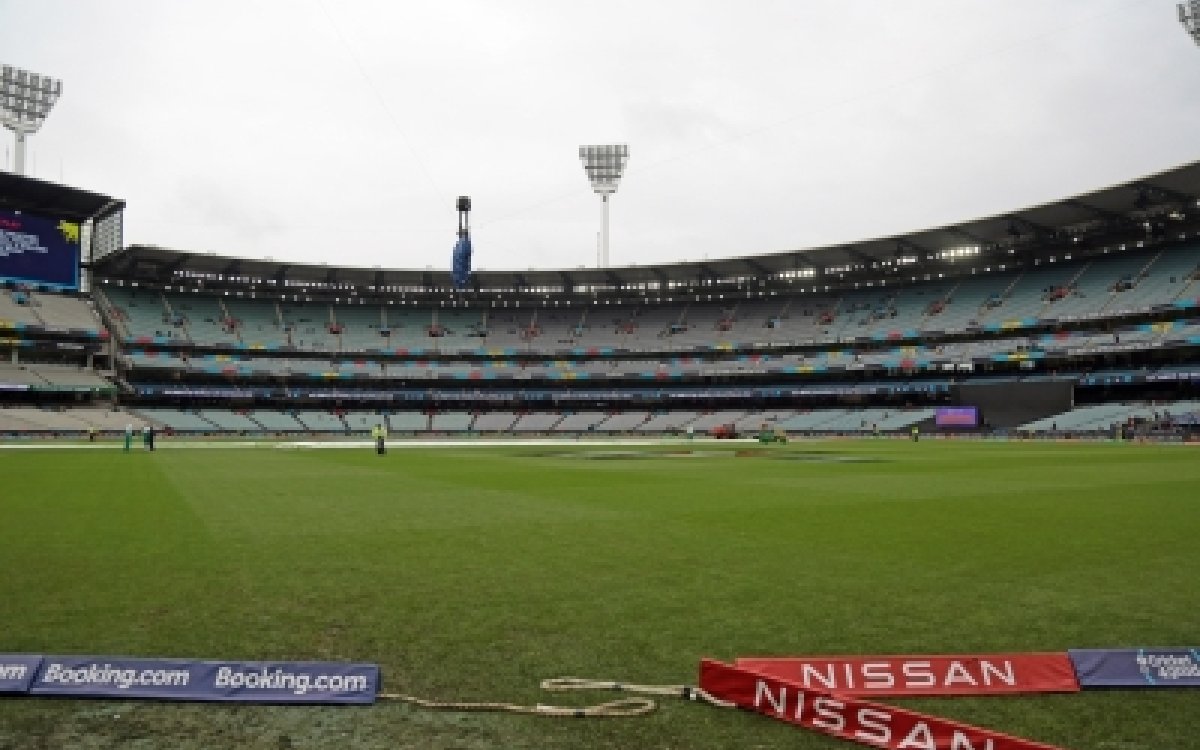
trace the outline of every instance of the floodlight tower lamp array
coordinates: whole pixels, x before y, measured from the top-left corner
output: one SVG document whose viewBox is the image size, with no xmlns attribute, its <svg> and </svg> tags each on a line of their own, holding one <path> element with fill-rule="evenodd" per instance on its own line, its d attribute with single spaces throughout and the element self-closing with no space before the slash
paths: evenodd
<svg viewBox="0 0 1200 750">
<path fill-rule="evenodd" d="M 14 172 L 21 175 L 25 174 L 25 154 L 27 137 L 38 131 L 63 91 L 61 80 L 37 74 L 9 65 L 2 65 L 0 69 L 0 124 L 14 132 L 16 140 Z"/>
<path fill-rule="evenodd" d="M 1179 18 L 1186 31 L 1199 46 L 1200 44 L 1200 0 L 1188 0 L 1190 1 L 1178 5 Z"/>
<path fill-rule="evenodd" d="M 616 145 L 600 145 L 580 146 L 579 155 L 594 192 L 602 197 L 602 222 L 598 253 L 598 267 L 605 268 L 609 266 L 609 217 L 608 202 L 609 196 L 615 193 L 629 157 L 629 146 L 624 144 Z"/>
</svg>

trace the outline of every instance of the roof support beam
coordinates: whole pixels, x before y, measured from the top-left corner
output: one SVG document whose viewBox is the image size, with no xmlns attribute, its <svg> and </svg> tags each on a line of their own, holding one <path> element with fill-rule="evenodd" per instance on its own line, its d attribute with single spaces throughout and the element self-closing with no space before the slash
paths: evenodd
<svg viewBox="0 0 1200 750">
<path fill-rule="evenodd" d="M 743 258 L 742 262 L 751 270 L 752 274 L 760 278 L 764 278 L 773 274 L 772 272 L 761 263 L 755 260 L 748 258 Z"/>
<path fill-rule="evenodd" d="M 924 260 L 932 254 L 931 250 L 921 245 L 919 245 L 903 237 L 893 238 L 897 248 L 897 257 L 911 254 L 916 256 L 920 260 Z"/>
<path fill-rule="evenodd" d="M 1003 217 L 1008 220 L 1010 225 L 1008 233 L 1013 234 L 1013 229 L 1023 230 L 1037 237 L 1052 237 L 1058 232 L 1054 229 L 1031 221 L 1022 217 L 1010 214 L 1010 215 Z"/>
<path fill-rule="evenodd" d="M 983 238 L 957 226 L 946 226 L 944 231 L 966 239 L 982 247 L 986 247 L 992 244 Z"/>
<path fill-rule="evenodd" d="M 171 263 L 160 266 L 161 270 L 159 276 L 160 283 L 169 283 L 174 276 L 176 272 L 184 267 L 190 258 L 187 255 L 181 254 Z"/>
<path fill-rule="evenodd" d="M 1094 217 L 1116 222 L 1122 222 L 1126 221 L 1128 217 L 1119 213 L 1107 210 L 1084 202 L 1077 199 L 1068 199 L 1062 202 L 1071 206 L 1091 213 Z"/>
<path fill-rule="evenodd" d="M 1139 202 L 1145 197 L 1164 198 L 1182 203 L 1191 203 L 1197 200 L 1197 196 L 1179 192 L 1171 189 L 1162 187 L 1149 182 L 1143 182 L 1133 185 L 1139 191 Z M 1137 206 L 1142 209 L 1145 206 Z"/>
<path fill-rule="evenodd" d="M 846 247 L 841 249 L 851 258 L 869 267 L 872 263 L 879 262 L 874 258 L 860 251 L 851 247 Z"/>
<path fill-rule="evenodd" d="M 804 268 L 819 270 L 819 266 L 810 259 L 808 257 L 806 253 L 794 253 L 790 256 L 793 262 L 793 268 L 797 269 Z"/>
</svg>

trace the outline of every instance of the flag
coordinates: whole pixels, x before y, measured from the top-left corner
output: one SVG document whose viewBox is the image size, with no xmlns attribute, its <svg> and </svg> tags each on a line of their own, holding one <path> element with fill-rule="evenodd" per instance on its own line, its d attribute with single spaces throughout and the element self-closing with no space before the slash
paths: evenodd
<svg viewBox="0 0 1200 750">
<path fill-rule="evenodd" d="M 469 235 L 460 236 L 453 250 L 452 265 L 452 278 L 454 286 L 459 289 L 467 287 L 470 280 L 472 247 Z"/>
</svg>

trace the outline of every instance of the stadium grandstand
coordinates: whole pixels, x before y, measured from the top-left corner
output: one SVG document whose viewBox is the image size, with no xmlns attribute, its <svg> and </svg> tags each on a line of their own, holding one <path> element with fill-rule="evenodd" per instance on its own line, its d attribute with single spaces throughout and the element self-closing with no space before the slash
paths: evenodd
<svg viewBox="0 0 1200 750">
<path fill-rule="evenodd" d="M 1200 162 L 1084 195 L 959 224 L 837 246 L 720 260 L 619 268 L 475 273 L 468 289 L 454 289 L 448 271 L 343 268 L 245 259 L 120 243 L 121 200 L 11 174 L 0 175 L 0 210 L 79 225 L 77 284 L 8 275 L 0 292 L 0 435 L 73 435 L 150 424 L 172 433 L 196 435 L 362 435 L 381 422 L 400 435 L 642 435 L 776 430 L 799 435 L 907 434 L 911 430 L 1020 435 L 1194 434 L 1200 409 Z M 966 423 L 941 424 L 943 410 L 971 410 Z"/>
</svg>

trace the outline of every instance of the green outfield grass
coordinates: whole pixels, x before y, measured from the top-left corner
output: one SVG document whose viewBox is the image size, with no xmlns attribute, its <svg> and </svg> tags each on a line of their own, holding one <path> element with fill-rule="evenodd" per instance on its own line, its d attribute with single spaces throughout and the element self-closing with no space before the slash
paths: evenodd
<svg viewBox="0 0 1200 750">
<path fill-rule="evenodd" d="M 567 704 L 610 700 L 614 694 L 546 694 L 536 687 L 543 677 L 570 675 L 650 683 L 692 683 L 701 656 L 1028 651 L 1075 647 L 1200 646 L 1200 452 L 1191 447 L 1088 444 L 854 441 L 770 446 L 697 445 L 701 456 L 670 456 L 669 449 L 574 447 L 404 448 L 378 458 L 370 450 L 182 449 L 124 454 L 117 450 L 0 450 L 0 652 L 379 662 L 387 690 L 445 699 Z M 828 748 L 848 746 L 754 715 L 669 700 L 647 718 L 598 720 L 432 712 L 394 703 L 362 708 L 200 705 L 0 698 L 0 748 L 655 748 Z M 1200 691 L 1111 692 L 1074 695 L 906 701 L 905 705 L 1078 750 L 1157 750 L 1194 746 Z"/>
</svg>

